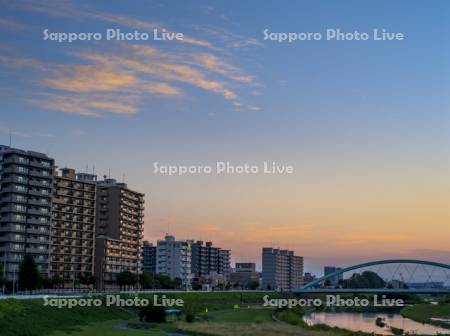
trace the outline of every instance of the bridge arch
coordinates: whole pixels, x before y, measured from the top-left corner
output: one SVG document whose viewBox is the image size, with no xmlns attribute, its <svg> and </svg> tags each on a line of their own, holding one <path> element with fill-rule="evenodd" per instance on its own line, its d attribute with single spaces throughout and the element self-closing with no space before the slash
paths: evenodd
<svg viewBox="0 0 450 336">
<path fill-rule="evenodd" d="M 314 287 L 322 282 L 326 280 L 331 279 L 343 273 L 358 269 L 372 266 L 376 265 L 391 264 L 418 264 L 422 265 L 433 266 L 450 270 L 450 264 L 447 264 L 436 262 L 424 260 L 412 259 L 391 259 L 387 260 L 377 260 L 359 264 L 344 268 L 329 274 L 313 281 L 295 290 L 301 292 Z"/>
</svg>

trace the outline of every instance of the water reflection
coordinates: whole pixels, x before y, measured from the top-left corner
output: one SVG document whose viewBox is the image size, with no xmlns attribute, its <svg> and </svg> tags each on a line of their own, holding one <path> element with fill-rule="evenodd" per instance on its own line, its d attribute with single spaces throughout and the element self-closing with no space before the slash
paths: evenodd
<svg viewBox="0 0 450 336">
<path fill-rule="evenodd" d="M 423 324 L 404 317 L 399 314 L 375 313 L 348 313 L 344 312 L 340 313 L 328 312 L 321 312 L 317 313 L 312 313 L 304 317 L 305 322 L 309 325 L 324 324 L 333 327 L 337 327 L 356 331 L 373 332 L 382 335 L 393 335 L 389 327 L 393 327 L 403 329 L 405 333 L 421 335 L 450 335 L 450 330 L 427 324 Z M 375 322 L 378 317 L 383 319 L 383 320 L 386 325 L 384 328 L 376 325 Z"/>
</svg>

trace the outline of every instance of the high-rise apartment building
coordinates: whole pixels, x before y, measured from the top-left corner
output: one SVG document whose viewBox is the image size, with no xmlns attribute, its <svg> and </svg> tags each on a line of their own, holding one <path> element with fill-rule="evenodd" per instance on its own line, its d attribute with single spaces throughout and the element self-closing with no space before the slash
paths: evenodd
<svg viewBox="0 0 450 336">
<path fill-rule="evenodd" d="M 95 216 L 96 206 L 96 176 L 83 173 L 75 174 L 75 170 L 67 168 L 63 168 L 60 175 L 55 175 L 53 198 L 53 206 L 51 236 L 50 265 L 50 276 L 64 279 L 65 284 L 71 286 L 82 276 L 89 274 L 93 275 L 94 269 Z"/>
<path fill-rule="evenodd" d="M 263 289 L 267 289 L 287 291 L 293 290 L 301 286 L 303 282 L 303 257 L 295 256 L 293 251 L 270 248 L 262 248 L 262 285 Z"/>
<path fill-rule="evenodd" d="M 212 242 L 195 241 L 192 245 L 192 258 L 191 267 L 193 275 L 198 278 L 206 278 L 214 274 L 222 275 L 224 280 L 228 280 L 230 273 L 230 251 L 213 246 Z"/>
<path fill-rule="evenodd" d="M 146 272 L 152 273 L 156 273 L 156 246 L 155 246 L 151 243 L 147 241 L 144 241 L 143 246 L 143 271 Z"/>
<path fill-rule="evenodd" d="M 342 269 L 340 267 L 332 266 L 325 266 L 324 269 L 324 274 L 325 276 L 340 270 Z M 339 285 L 339 284 L 343 279 L 343 275 L 342 273 L 330 279 L 330 285 L 335 286 Z"/>
<path fill-rule="evenodd" d="M 230 277 L 231 269 L 230 263 L 231 259 L 231 254 L 230 250 L 220 249 L 219 252 L 218 275 L 219 274 L 223 275 L 224 281 L 228 281 Z"/>
<path fill-rule="evenodd" d="M 193 242 L 189 240 L 185 241 L 176 241 L 174 237 L 167 234 L 163 240 L 158 240 L 156 251 L 156 273 L 168 276 L 172 279 L 180 278 L 183 288 L 188 289 L 190 288 L 193 276 L 191 272 L 191 261 L 192 253 L 191 248 Z"/>
<path fill-rule="evenodd" d="M 120 183 L 113 179 L 107 179 L 97 182 L 97 205 L 95 255 L 95 264 L 94 268 L 98 287 L 104 289 L 115 287 L 117 276 L 120 272 L 129 271 L 135 274 L 142 274 L 142 249 L 144 206 L 144 194 L 129 189 L 125 183 Z"/>
<path fill-rule="evenodd" d="M 20 263 L 25 253 L 30 253 L 36 261 L 38 270 L 42 276 L 47 277 L 49 270 L 49 253 L 54 167 L 54 160 L 46 155 L 41 153 L 16 149 L 0 145 L 0 262 L 4 267 L 4 273 L 8 281 L 17 280 Z"/>
</svg>

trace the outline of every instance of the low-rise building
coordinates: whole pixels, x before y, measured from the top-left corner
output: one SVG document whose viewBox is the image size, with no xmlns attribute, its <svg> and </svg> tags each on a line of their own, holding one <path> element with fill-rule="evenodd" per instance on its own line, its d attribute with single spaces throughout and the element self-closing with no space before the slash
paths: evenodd
<svg viewBox="0 0 450 336">
<path fill-rule="evenodd" d="M 261 274 L 258 272 L 256 272 L 256 263 L 247 262 L 245 263 L 239 262 L 235 264 L 234 271 L 230 275 L 230 281 L 233 286 L 241 286 L 246 287 L 252 282 L 257 282 L 259 285 Z"/>
</svg>

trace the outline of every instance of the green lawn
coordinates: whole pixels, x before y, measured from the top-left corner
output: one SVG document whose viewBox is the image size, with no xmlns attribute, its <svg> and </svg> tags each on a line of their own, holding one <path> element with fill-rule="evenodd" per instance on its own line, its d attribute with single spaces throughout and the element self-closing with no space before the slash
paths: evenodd
<svg viewBox="0 0 450 336">
<path fill-rule="evenodd" d="M 118 336 L 151 335 L 150 336 L 182 334 L 199 335 L 257 335 L 261 336 L 298 335 L 318 336 L 357 335 L 355 333 L 329 329 L 307 328 L 301 321 L 300 315 L 290 312 L 283 315 L 283 322 L 273 322 L 272 317 L 274 310 L 261 308 L 263 292 L 244 293 L 202 292 L 204 293 L 181 292 L 167 294 L 167 297 L 182 298 L 188 311 L 197 313 L 199 320 L 193 323 L 180 322 L 163 324 L 154 326 L 143 325 L 148 329 L 128 329 L 128 322 L 141 328 L 142 324 L 136 323 L 137 317 L 137 309 L 125 309 L 117 307 L 84 307 L 66 308 L 44 307 L 43 300 L 0 300 L 0 336 L 95 336 L 99 335 Z M 271 292 L 271 297 L 280 296 L 285 294 Z M 152 298 L 153 294 L 146 294 L 142 296 Z"/>
<path fill-rule="evenodd" d="M 83 328 L 95 327 L 96 323 L 114 320 L 136 319 L 138 312 L 115 307 L 76 307 L 71 309 L 51 307 L 44 307 L 43 300 L 39 299 L 33 300 L 19 300 L 10 299 L 6 300 L 0 300 L 0 336 L 40 336 L 49 335 L 53 332 L 86 332 Z M 211 312 L 218 310 L 230 309 L 237 304 L 240 306 L 255 305 L 261 304 L 264 293 L 260 292 L 249 293 L 223 292 L 181 292 L 167 294 L 167 297 L 181 298 L 185 300 L 185 305 L 192 305 L 194 311 L 203 312 L 207 309 Z M 142 296 L 152 297 L 152 294 L 146 294 Z"/>
<path fill-rule="evenodd" d="M 272 317 L 273 310 L 265 309 L 236 309 L 232 310 L 222 311 L 209 312 L 201 316 L 205 317 L 208 321 L 215 322 L 238 323 L 257 323 L 269 321 L 272 321 Z"/>
<path fill-rule="evenodd" d="M 0 332 L 1 336 L 43 336 L 55 331 L 76 331 L 89 324 L 102 321 L 135 318 L 137 315 L 121 308 L 95 307 L 76 307 L 71 309 L 43 306 L 43 300 L 17 300 L 10 299 L 6 300 L 0 300 Z"/>
<path fill-rule="evenodd" d="M 403 308 L 401 311 L 401 314 L 406 317 L 423 323 L 427 323 L 439 325 L 445 327 L 450 327 L 450 323 L 438 322 L 434 321 L 430 318 L 439 318 L 450 319 L 450 303 L 440 303 L 439 305 L 427 304 L 419 304 L 412 306 Z"/>
<path fill-rule="evenodd" d="M 47 336 L 93 336 L 101 335 L 116 336 L 141 336 L 145 335 L 150 336 L 168 336 L 164 331 L 148 329 L 144 330 L 127 329 L 123 329 L 119 326 L 124 324 L 124 322 L 119 320 L 114 320 L 112 321 L 97 322 L 90 325 L 82 326 L 76 331 L 66 332 L 60 331 L 51 333 Z"/>
</svg>

